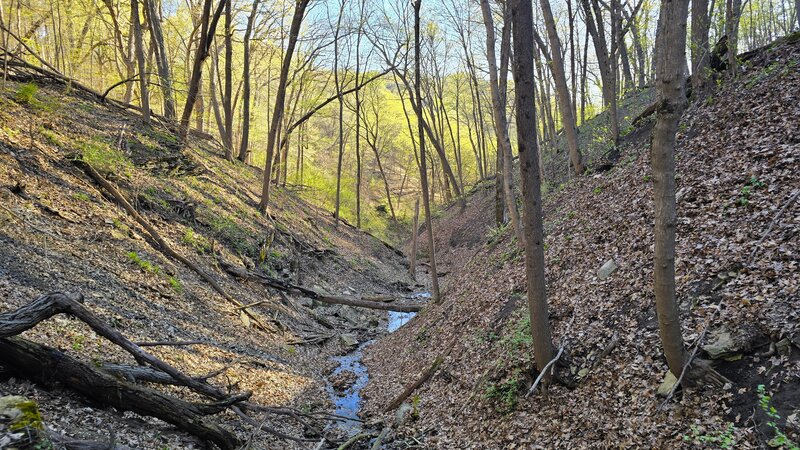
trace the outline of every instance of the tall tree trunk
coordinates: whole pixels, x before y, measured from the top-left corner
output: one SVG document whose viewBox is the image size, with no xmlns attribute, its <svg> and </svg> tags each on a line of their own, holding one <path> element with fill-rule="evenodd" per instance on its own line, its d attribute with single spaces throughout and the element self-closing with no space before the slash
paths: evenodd
<svg viewBox="0 0 800 450">
<path fill-rule="evenodd" d="M 211 12 L 212 0 L 205 0 L 201 21 L 201 36 L 198 42 L 198 48 L 195 54 L 187 95 L 180 123 L 180 130 L 181 136 L 184 140 L 188 136 L 189 124 L 194 106 L 200 87 L 203 61 L 208 57 L 211 44 L 216 28 L 218 22 L 224 8 L 225 2 L 221 0 L 212 17 Z M 145 0 L 151 3 L 152 0 Z"/>
<path fill-rule="evenodd" d="M 656 70 L 656 87 L 659 98 L 656 124 L 653 134 L 651 155 L 653 168 L 655 211 L 654 288 L 661 340 L 670 371 L 677 377 L 681 374 L 686 358 L 675 291 L 675 233 L 676 221 L 675 176 L 675 138 L 681 116 L 686 104 L 684 80 L 686 29 L 689 0 L 668 0 L 661 4 L 659 33 L 656 42 L 657 61 Z"/>
<path fill-rule="evenodd" d="M 528 303 L 535 362 L 539 372 L 543 371 L 553 355 L 553 348 L 546 297 L 541 196 L 536 125 L 536 109 L 534 97 L 534 54 L 532 4 L 527 0 L 510 0 L 513 36 L 515 93 L 517 112 L 516 116 L 524 210 L 526 268 Z M 545 385 L 551 381 L 551 375 L 547 372 L 543 378 Z"/>
<path fill-rule="evenodd" d="M 338 146 L 338 156 L 337 161 L 336 184 L 335 209 L 334 212 L 335 226 L 338 227 L 340 215 L 341 185 L 343 159 L 345 150 L 344 135 L 344 124 L 343 126 L 344 114 L 343 110 L 344 106 L 342 91 L 342 86 L 343 82 L 340 78 L 339 69 L 339 39 L 341 30 L 341 26 L 346 0 L 341 0 L 334 37 L 334 77 L 338 106 L 338 136 L 337 140 Z"/>
<path fill-rule="evenodd" d="M 269 130 L 267 142 L 266 163 L 263 180 L 262 189 L 262 196 L 259 209 L 262 213 L 266 213 L 269 206 L 270 196 L 270 176 L 272 169 L 272 161 L 275 148 L 277 134 L 282 122 L 282 118 L 284 111 L 287 80 L 292 58 L 306 9 L 310 0 L 297 0 L 290 29 L 288 44 L 283 60 L 279 80 L 278 90 L 276 94 L 274 110 L 271 120 L 271 125 Z"/>
<path fill-rule="evenodd" d="M 225 35 L 224 39 L 225 43 L 224 91 L 222 100 L 224 116 L 224 134 L 222 138 L 225 149 L 225 158 L 230 161 L 233 160 L 233 120 L 232 97 L 232 70 L 233 49 L 232 36 L 233 32 L 232 19 L 232 0 L 224 0 L 225 4 Z"/>
<path fill-rule="evenodd" d="M 156 43 L 156 57 L 157 67 L 159 74 L 159 83 L 161 87 L 164 99 L 164 115 L 168 118 L 173 120 L 176 116 L 176 112 L 175 101 L 173 96 L 172 79 L 164 42 L 163 34 L 161 26 L 161 16 L 158 11 L 155 4 L 155 0 L 143 0 L 147 10 L 149 21 L 148 21 L 154 42 Z M 207 0 L 209 4 L 211 0 Z"/>
<path fill-rule="evenodd" d="M 145 60 L 143 47 L 142 30 L 140 20 L 138 0 L 131 0 L 131 21 L 133 29 L 135 47 L 134 51 L 139 71 L 139 78 L 140 98 L 143 120 L 145 124 L 150 124 L 150 111 L 149 96 L 147 84 Z"/>
<path fill-rule="evenodd" d="M 242 162 L 248 163 L 250 159 L 249 142 L 250 127 L 251 115 L 250 110 L 251 88 L 250 70 L 251 56 L 250 41 L 260 0 L 254 0 L 253 3 L 250 16 L 249 15 L 244 38 L 244 50 L 243 85 L 242 134 L 238 158 Z"/>
<path fill-rule="evenodd" d="M 707 77 L 706 73 L 708 65 L 710 53 L 709 42 L 709 29 L 710 23 L 708 5 L 708 0 L 691 0 L 691 14 L 692 18 L 691 27 L 691 38 L 692 82 L 693 97 L 697 98 L 704 89 Z"/>
<path fill-rule="evenodd" d="M 414 85 L 416 102 L 414 102 L 418 125 L 418 138 L 420 154 L 420 179 L 423 197 L 423 203 L 425 211 L 426 228 L 428 239 L 428 248 L 433 302 L 437 303 L 441 301 L 436 260 L 434 233 L 432 225 L 431 208 L 429 195 L 426 153 L 425 148 L 425 136 L 423 112 L 421 98 L 421 72 L 420 63 L 421 59 L 420 42 L 420 12 L 422 0 L 414 0 L 414 16 L 415 78 Z"/>
<path fill-rule="evenodd" d="M 725 32 L 728 37 L 728 67 L 731 74 L 735 76 L 737 72 L 737 67 L 738 63 L 737 59 L 738 45 L 739 24 L 742 0 L 726 0 Z"/>
<path fill-rule="evenodd" d="M 572 166 L 576 175 L 581 175 L 584 170 L 581 153 L 578 145 L 578 141 L 576 120 L 573 114 L 574 109 L 570 99 L 569 89 L 566 81 L 565 68 L 561 50 L 561 44 L 556 27 L 549 0 L 540 0 L 543 15 L 550 45 L 550 68 L 553 75 L 556 88 L 556 93 L 560 108 L 564 134 L 566 138 L 569 155 Z"/>
<path fill-rule="evenodd" d="M 521 226 L 512 185 L 512 155 L 511 144 L 509 136 L 504 97 L 500 90 L 498 79 L 498 72 L 496 60 L 494 22 L 488 0 L 479 0 L 483 16 L 486 32 L 487 60 L 490 82 L 490 89 L 492 97 L 493 115 L 498 144 L 498 154 L 502 155 L 498 160 L 498 168 L 502 158 L 502 174 L 503 194 L 511 223 L 519 244 L 524 244 L 524 234 Z M 509 41 L 504 41 L 504 45 L 510 45 Z"/>
</svg>

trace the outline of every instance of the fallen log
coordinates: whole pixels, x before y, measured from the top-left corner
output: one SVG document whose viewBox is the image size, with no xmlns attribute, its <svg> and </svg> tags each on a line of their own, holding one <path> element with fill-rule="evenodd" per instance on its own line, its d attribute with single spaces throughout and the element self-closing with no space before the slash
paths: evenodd
<svg viewBox="0 0 800 450">
<path fill-rule="evenodd" d="M 419 304 L 409 304 L 403 305 L 387 303 L 385 297 L 381 297 L 381 301 L 372 300 L 376 296 L 369 296 L 370 300 L 348 296 L 336 296 L 321 293 L 309 288 L 292 284 L 275 278 L 247 271 L 246 269 L 236 266 L 223 260 L 219 260 L 220 266 L 227 272 L 233 276 L 240 279 L 257 282 L 269 287 L 288 293 L 305 296 L 313 300 L 331 304 L 336 304 L 380 310 L 402 312 L 417 312 L 423 309 L 423 305 Z"/>
<path fill-rule="evenodd" d="M 158 418 L 194 435 L 203 440 L 212 442 L 224 450 L 232 450 L 239 447 L 240 442 L 233 433 L 206 420 L 204 416 L 222 411 L 229 406 L 226 402 L 218 404 L 202 404 L 192 403 L 140 386 L 120 380 L 111 375 L 87 365 L 58 350 L 15 337 L 0 339 L 0 361 L 8 368 L 44 385 L 51 385 L 58 382 L 90 399 L 112 406 L 122 411 L 129 411 Z"/>
<path fill-rule="evenodd" d="M 389 412 L 396 409 L 417 389 L 430 379 L 437 371 L 445 359 L 449 354 L 455 345 L 456 340 L 454 340 L 444 352 L 437 357 L 428 369 L 424 371 L 418 379 L 406 387 L 402 393 L 397 397 L 385 408 L 384 412 Z"/>
</svg>

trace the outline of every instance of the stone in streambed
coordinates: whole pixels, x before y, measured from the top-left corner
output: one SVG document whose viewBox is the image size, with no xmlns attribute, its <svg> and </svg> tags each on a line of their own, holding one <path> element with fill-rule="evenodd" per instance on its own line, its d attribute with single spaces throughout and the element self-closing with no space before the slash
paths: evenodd
<svg viewBox="0 0 800 450">
<path fill-rule="evenodd" d="M 618 266 L 613 259 L 610 259 L 604 263 L 597 272 L 597 275 L 600 280 L 605 280 L 610 277 L 613 272 L 617 270 Z"/>
</svg>

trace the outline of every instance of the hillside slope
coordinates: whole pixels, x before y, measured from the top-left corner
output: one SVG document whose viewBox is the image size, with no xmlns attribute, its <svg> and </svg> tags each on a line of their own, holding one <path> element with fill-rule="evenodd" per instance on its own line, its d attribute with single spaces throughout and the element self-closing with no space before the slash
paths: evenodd
<svg viewBox="0 0 800 450">
<path fill-rule="evenodd" d="M 368 313 L 345 306 L 320 306 L 314 313 L 311 301 L 276 295 L 259 285 L 239 282 L 219 268 L 218 260 L 334 294 L 394 293 L 406 290 L 410 282 L 401 255 L 374 238 L 343 224 L 336 228 L 330 215 L 284 190 L 276 189 L 271 216 L 261 216 L 256 209 L 262 173 L 255 168 L 222 160 L 218 146 L 201 135 L 193 135 L 185 148 L 164 126 L 144 127 L 135 116 L 57 83 L 38 79 L 9 83 L 0 101 L 0 312 L 14 310 L 51 291 L 83 293 L 88 308 L 133 341 L 203 341 L 204 345 L 148 347 L 156 356 L 194 376 L 219 371 L 211 383 L 237 391 L 253 390 L 253 401 L 269 406 L 291 406 L 310 411 L 329 411 L 323 376 L 330 368 L 329 356 L 344 351 L 337 334 L 351 331 L 366 339 L 378 329 L 364 324 L 386 322 L 386 313 Z M 195 448 L 203 444 L 160 421 L 91 404 L 64 389 L 48 390 L 2 370 L 0 395 L 24 395 L 36 400 L 49 427 L 75 437 L 108 442 L 110 429 L 116 442 L 134 448 Z M 133 362 L 129 356 L 102 339 L 78 320 L 58 316 L 24 333 L 23 337 L 59 349 L 92 364 Z M 233 303 L 227 301 L 192 270 L 161 253 L 149 235 L 74 162 L 78 159 L 86 161 L 114 183 L 177 252 L 196 263 L 240 303 L 248 306 L 271 330 L 253 328 Z M 267 426 L 318 442 L 319 432 L 309 434 L 307 420 L 268 415 Z M 256 440 L 259 448 L 289 448 L 306 446 L 265 435 Z M 226 413 L 217 419 L 246 439 L 253 429 L 243 429 L 235 416 Z"/>
<path fill-rule="evenodd" d="M 691 346 L 709 323 L 709 334 L 701 345 L 703 357 L 717 357 L 716 368 L 732 382 L 723 389 L 704 388 L 680 394 L 677 401 L 660 412 L 656 392 L 667 370 L 660 347 L 652 287 L 653 204 L 648 150 L 650 122 L 626 136 L 619 165 L 609 171 L 579 178 L 545 199 L 546 263 L 550 318 L 557 347 L 566 342 L 568 370 L 580 381 L 576 389 L 552 386 L 548 398 L 524 395 L 533 380 L 531 346 L 526 306 L 523 257 L 509 231 L 493 229 L 491 185 L 473 194 L 464 210 L 452 206 L 433 227 L 445 283 L 442 303 L 425 310 L 409 324 L 368 349 L 365 359 L 373 379 L 366 389 L 368 412 L 377 414 L 441 354 L 446 355 L 436 375 L 415 392 L 414 408 L 420 415 L 402 430 L 429 448 L 694 448 L 730 437 L 738 448 L 759 448 L 774 435 L 760 406 L 757 385 L 764 384 L 779 415 L 778 426 L 797 442 L 800 381 L 800 238 L 800 201 L 789 202 L 800 190 L 800 42 L 796 35 L 753 54 L 736 80 L 722 80 L 714 91 L 690 106 L 681 123 L 677 152 L 678 176 L 677 284 L 686 344 Z M 611 259 L 618 269 L 602 280 L 596 271 Z"/>
</svg>

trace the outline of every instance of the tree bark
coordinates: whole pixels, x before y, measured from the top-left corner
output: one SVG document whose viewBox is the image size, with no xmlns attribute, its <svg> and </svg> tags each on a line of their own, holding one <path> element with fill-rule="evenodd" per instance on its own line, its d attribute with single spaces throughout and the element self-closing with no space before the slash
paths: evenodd
<svg viewBox="0 0 800 450">
<path fill-rule="evenodd" d="M 534 47 L 532 34 L 533 22 L 531 1 L 525 0 L 510 0 L 511 8 L 513 37 L 515 94 L 517 110 L 516 118 L 520 160 L 520 169 L 523 193 L 527 287 L 534 355 L 537 368 L 541 371 L 553 357 L 553 349 L 545 287 L 544 252 L 541 197 L 534 92 Z M 551 374 L 547 373 L 543 379 L 545 385 L 551 381 Z"/>
<path fill-rule="evenodd" d="M 131 0 L 131 21 L 133 29 L 135 46 L 135 53 L 139 71 L 140 104 L 141 104 L 143 121 L 146 125 L 150 123 L 150 111 L 149 96 L 147 84 L 146 70 L 143 46 L 142 31 L 140 20 L 138 0 Z"/>
<path fill-rule="evenodd" d="M 180 130 L 181 136 L 184 140 L 188 136 L 189 124 L 194 106 L 200 87 L 203 61 L 208 57 L 210 48 L 218 21 L 224 9 L 225 1 L 221 0 L 217 8 L 214 12 L 212 17 L 211 12 L 212 0 L 205 0 L 201 21 L 201 36 L 198 42 L 198 47 L 195 55 L 187 96 L 180 123 Z"/>
<path fill-rule="evenodd" d="M 486 31 L 487 62 L 489 71 L 490 87 L 492 98 L 494 124 L 498 139 L 498 152 L 501 156 L 503 168 L 502 174 L 503 194 L 513 230 L 520 245 L 524 244 L 525 239 L 516 205 L 516 198 L 513 191 L 512 182 L 512 152 L 510 139 L 508 133 L 508 126 L 505 108 L 504 96 L 501 92 L 498 79 L 498 72 L 496 60 L 494 22 L 488 0 L 480 0 L 480 4 Z M 504 45 L 510 45 L 509 41 L 504 41 Z"/>
<path fill-rule="evenodd" d="M 161 26 L 161 16 L 158 12 L 155 6 L 155 0 L 143 0 L 148 12 L 149 24 L 153 39 L 156 45 L 156 57 L 157 67 L 159 74 L 159 83 L 161 87 L 164 99 L 164 115 L 169 119 L 175 119 L 176 115 L 175 101 L 173 96 L 172 79 Z"/>
<path fill-rule="evenodd" d="M 675 148 L 676 134 L 682 113 L 686 106 L 684 67 L 687 17 L 689 0 L 668 0 L 661 4 L 659 32 L 656 42 L 657 61 L 656 70 L 656 87 L 660 101 L 652 142 L 652 161 L 653 169 L 655 213 L 654 288 L 661 340 L 670 371 L 677 377 L 681 374 L 686 358 L 675 291 L 675 238 L 676 216 L 675 183 Z"/>
<path fill-rule="evenodd" d="M 697 99 L 704 89 L 707 77 L 707 70 L 710 56 L 709 37 L 709 31 L 710 23 L 708 5 L 708 0 L 691 0 L 691 14 L 692 18 L 691 27 L 691 36 L 692 86 L 693 97 Z"/>
<path fill-rule="evenodd" d="M 251 56 L 250 41 L 260 0 L 254 0 L 253 3 L 250 16 L 249 15 L 244 38 L 244 48 L 243 87 L 242 134 L 238 158 L 241 162 L 248 163 L 250 159 L 249 144 L 250 125 L 251 117 L 250 109 L 251 93 L 251 85 L 250 72 Z"/>
<path fill-rule="evenodd" d="M 225 156 L 227 160 L 232 161 L 234 157 L 233 154 L 233 135 L 232 80 L 232 71 L 233 47 L 232 36 L 233 32 L 232 19 L 232 0 L 224 0 L 225 4 L 225 35 L 224 39 L 225 45 L 224 90 L 222 101 L 223 105 L 224 121 L 224 133 L 222 138 L 225 149 Z"/>
<path fill-rule="evenodd" d="M 276 145 L 277 137 L 282 122 L 285 105 L 286 87 L 292 58 L 306 9 L 310 0 L 298 0 L 296 3 L 290 30 L 287 48 L 283 60 L 279 80 L 278 90 L 276 94 L 274 110 L 271 119 L 271 124 L 268 134 L 265 169 L 263 177 L 262 188 L 262 197 L 259 205 L 259 209 L 262 213 L 266 213 L 269 206 L 270 196 L 270 178 L 272 170 L 272 162 Z"/>
<path fill-rule="evenodd" d="M 414 37 L 415 59 L 415 75 L 414 88 L 416 100 L 414 107 L 418 124 L 418 139 L 420 154 L 420 179 L 422 190 L 428 241 L 428 251 L 431 269 L 432 298 L 434 303 L 440 302 L 441 298 L 439 288 L 434 235 L 433 231 L 427 174 L 427 159 L 425 149 L 424 119 L 421 101 L 421 78 L 420 23 L 420 12 L 422 0 L 414 0 Z"/>
<path fill-rule="evenodd" d="M 554 79 L 562 120 L 562 125 L 567 144 L 571 164 L 576 175 L 581 175 L 584 170 L 581 153 L 578 144 L 576 120 L 573 113 L 574 108 L 570 100 L 569 88 L 567 84 L 560 40 L 557 31 L 549 0 L 540 0 L 541 7 L 550 45 L 550 66 Z"/>
</svg>

